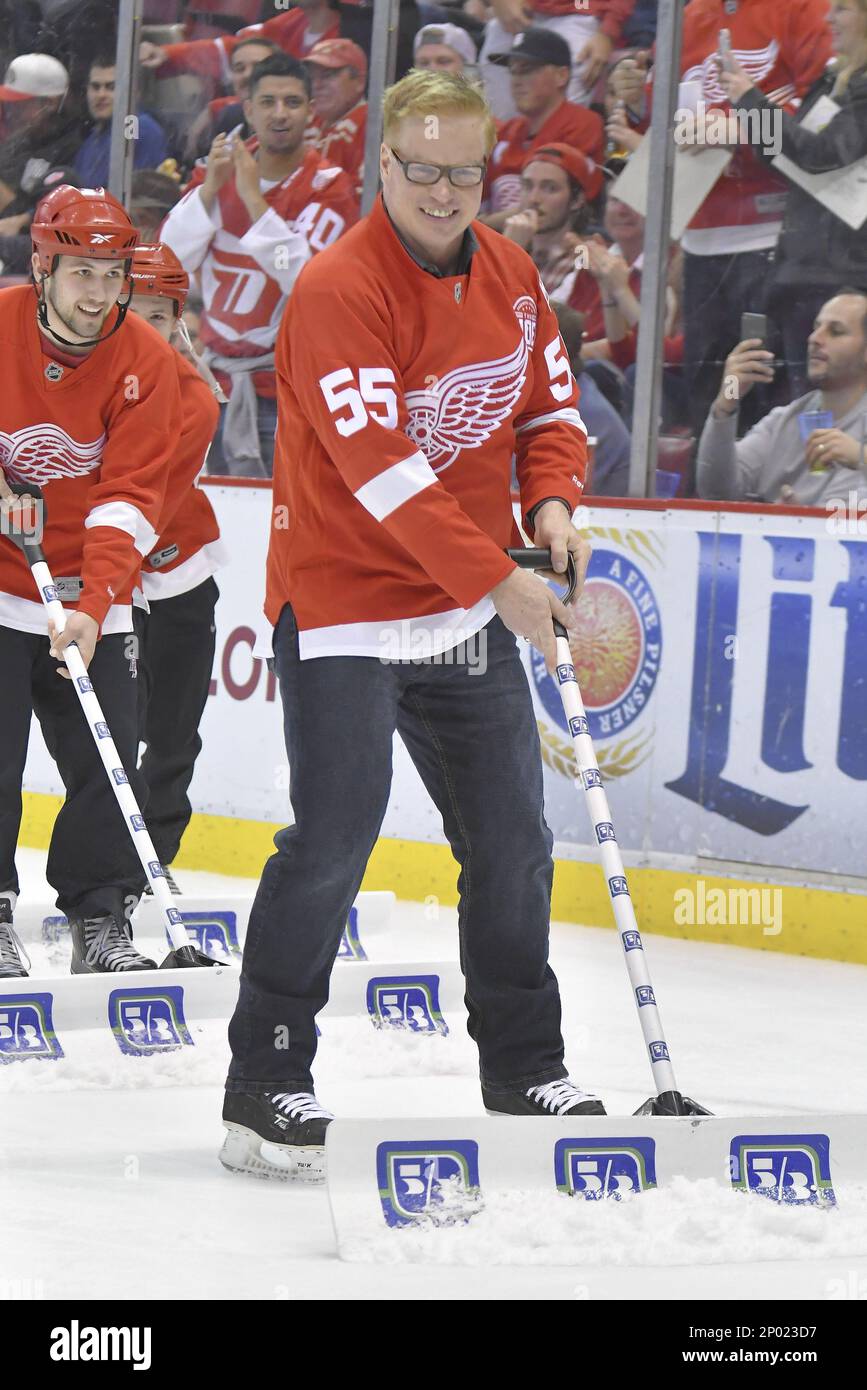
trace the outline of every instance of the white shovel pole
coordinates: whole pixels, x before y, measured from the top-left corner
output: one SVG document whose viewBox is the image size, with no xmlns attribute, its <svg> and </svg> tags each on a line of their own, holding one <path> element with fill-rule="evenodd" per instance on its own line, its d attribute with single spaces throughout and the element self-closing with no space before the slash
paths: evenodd
<svg viewBox="0 0 867 1390">
<path fill-rule="evenodd" d="M 576 784 L 582 787 L 599 851 L 632 990 L 657 1092 L 657 1103 L 667 1113 L 687 1113 L 694 1102 L 684 1102 L 678 1090 L 652 985 L 647 961 L 589 730 L 589 725 L 577 680 L 565 627 L 555 618 L 557 654 L 556 679 L 573 743 L 579 774 Z M 522 568 L 551 570 L 550 551 L 541 549 L 509 549 L 508 554 Z M 576 580 L 574 562 L 570 556 L 568 576 L 570 587 L 567 600 L 574 591 Z"/>
<path fill-rule="evenodd" d="M 191 943 L 186 933 L 180 913 L 176 908 L 161 865 L 96 695 L 94 691 L 78 647 L 73 643 L 63 652 L 63 660 L 69 672 L 100 757 L 130 833 L 134 847 L 159 905 L 169 937 L 174 948 L 190 954 Z M 47 613 L 59 633 L 64 630 L 67 616 L 58 598 L 52 575 L 44 558 L 33 559 L 28 555 L 33 575 Z"/>
</svg>

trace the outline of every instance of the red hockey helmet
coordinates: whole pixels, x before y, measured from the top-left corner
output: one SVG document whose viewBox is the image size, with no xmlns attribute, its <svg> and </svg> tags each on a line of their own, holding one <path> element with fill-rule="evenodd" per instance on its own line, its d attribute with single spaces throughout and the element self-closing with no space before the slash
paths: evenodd
<svg viewBox="0 0 867 1390">
<path fill-rule="evenodd" d="M 43 273 L 50 275 L 57 255 L 74 255 L 82 258 L 130 261 L 138 239 L 138 233 L 121 203 L 103 188 L 79 189 L 63 183 L 50 192 L 37 206 L 31 229 L 33 247 L 39 258 L 39 265 Z"/>
<path fill-rule="evenodd" d="M 130 277 L 134 294 L 141 294 L 155 297 L 162 296 L 172 299 L 176 307 L 176 317 L 181 317 L 189 290 L 189 276 L 170 247 L 162 242 L 149 245 L 140 245 L 135 249 Z"/>
</svg>

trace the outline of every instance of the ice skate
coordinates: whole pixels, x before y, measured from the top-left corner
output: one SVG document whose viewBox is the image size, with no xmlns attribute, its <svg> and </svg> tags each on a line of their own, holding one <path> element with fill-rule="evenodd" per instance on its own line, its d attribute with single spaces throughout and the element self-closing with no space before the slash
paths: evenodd
<svg viewBox="0 0 867 1390">
<path fill-rule="evenodd" d="M 156 962 L 140 954 L 133 945 L 131 930 L 128 923 L 120 923 L 113 914 L 104 917 L 83 919 L 70 917 L 70 927 L 73 945 L 71 967 L 71 973 L 76 974 L 126 972 L 158 969 Z"/>
<path fill-rule="evenodd" d="M 0 979 L 7 978 L 27 977 L 31 962 L 13 927 L 12 905 L 8 897 L 0 897 Z M 23 965 L 25 960 L 28 968 Z"/>
<path fill-rule="evenodd" d="M 487 1114 L 494 1116 L 508 1115 L 527 1116 L 604 1116 L 606 1112 L 602 1102 L 595 1094 L 587 1092 L 567 1077 L 505 1096 L 482 1092 Z"/>
<path fill-rule="evenodd" d="M 223 1110 L 223 1123 L 228 1132 L 219 1156 L 223 1166 L 232 1171 L 285 1180 L 320 1182 L 325 1179 L 325 1131 L 334 1116 L 322 1107 L 312 1092 L 291 1093 L 277 1092 L 256 1095 L 226 1092 Z"/>
</svg>

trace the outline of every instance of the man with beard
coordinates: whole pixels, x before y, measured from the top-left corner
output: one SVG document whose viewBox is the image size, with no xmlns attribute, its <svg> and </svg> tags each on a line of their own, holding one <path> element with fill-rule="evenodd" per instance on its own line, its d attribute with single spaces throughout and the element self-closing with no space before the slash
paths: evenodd
<svg viewBox="0 0 867 1390">
<path fill-rule="evenodd" d="M 821 308 L 807 342 L 807 372 L 810 391 L 789 404 L 771 411 L 741 439 L 737 440 L 739 405 L 755 384 L 773 381 L 773 355 L 755 338 L 737 344 L 725 363 L 722 383 L 707 420 L 699 445 L 697 484 L 700 497 L 737 501 L 751 496 L 764 502 L 819 507 L 831 501 L 847 501 L 853 491 L 861 501 L 867 498 L 867 290 L 845 287 Z"/>
</svg>

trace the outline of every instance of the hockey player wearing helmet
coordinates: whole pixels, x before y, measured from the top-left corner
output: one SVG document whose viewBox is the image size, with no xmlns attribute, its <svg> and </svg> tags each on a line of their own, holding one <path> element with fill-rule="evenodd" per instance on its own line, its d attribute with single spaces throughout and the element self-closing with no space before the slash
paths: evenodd
<svg viewBox="0 0 867 1390">
<path fill-rule="evenodd" d="M 219 593 L 213 574 L 223 561 L 219 527 L 206 492 L 197 485 L 218 422 L 220 390 L 208 367 L 192 353 L 182 316 L 190 279 L 170 247 L 157 244 L 137 247 L 133 257 L 131 310 L 148 321 L 165 340 L 174 344 L 183 415 L 182 429 L 174 450 L 171 473 L 158 528 L 159 540 L 142 565 L 141 587 L 149 609 L 136 605 L 134 619 L 139 639 L 139 678 L 140 738 L 147 745 L 140 769 L 148 788 L 147 826 L 163 866 L 172 864 L 192 812 L 187 792 L 201 745 L 199 726 L 207 699 L 215 648 L 214 610 Z"/>
<path fill-rule="evenodd" d="M 143 558 L 154 546 L 175 441 L 181 430 L 180 397 L 174 354 L 147 323 L 125 319 L 130 294 L 129 274 L 137 233 L 122 206 L 108 192 L 59 185 L 39 205 L 33 225 L 33 285 L 0 290 L 0 341 L 6 386 L 0 404 L 0 744 L 0 977 L 27 972 L 11 923 L 19 887 L 14 858 L 22 811 L 22 781 L 32 712 L 36 714 L 67 791 L 53 829 L 46 873 L 73 931 L 72 973 L 137 970 L 153 966 L 133 946 L 128 918 L 144 887 L 144 876 L 62 662 L 64 649 L 74 640 L 81 652 L 135 794 L 141 800 L 144 788 L 137 773 L 137 666 L 132 638 L 132 592 Z M 26 492 L 29 484 L 40 487 L 45 505 L 42 545 L 68 615 L 64 633 L 45 633 L 45 617 L 26 560 L 9 538 L 20 521 L 12 490 Z"/>
<path fill-rule="evenodd" d="M 78 356 L 88 352 L 102 337 L 102 330 L 114 308 L 118 309 L 108 333 L 113 333 L 122 325 L 129 303 L 128 275 L 137 233 L 121 204 L 103 189 L 79 189 L 63 184 L 46 197 L 38 207 L 31 229 L 33 245 L 32 271 L 38 299 L 37 317 L 48 338 Z"/>
</svg>

